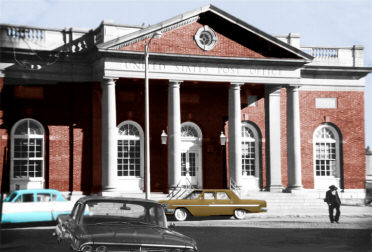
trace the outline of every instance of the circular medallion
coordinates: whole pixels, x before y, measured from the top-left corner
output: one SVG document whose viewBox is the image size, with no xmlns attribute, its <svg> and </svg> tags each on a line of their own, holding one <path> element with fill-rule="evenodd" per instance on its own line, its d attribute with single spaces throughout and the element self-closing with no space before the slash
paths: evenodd
<svg viewBox="0 0 372 252">
<path fill-rule="evenodd" d="M 205 51 L 211 50 L 216 44 L 217 42 L 217 37 L 215 33 L 210 27 L 206 26 L 202 27 L 196 32 L 196 33 L 194 37 L 195 40 L 197 45 L 202 49 Z"/>
</svg>

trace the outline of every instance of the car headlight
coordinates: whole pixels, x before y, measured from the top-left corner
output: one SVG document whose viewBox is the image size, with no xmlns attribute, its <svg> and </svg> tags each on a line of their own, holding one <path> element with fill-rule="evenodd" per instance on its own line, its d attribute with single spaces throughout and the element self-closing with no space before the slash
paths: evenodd
<svg viewBox="0 0 372 252">
<path fill-rule="evenodd" d="M 88 245 L 84 245 L 86 246 L 82 246 L 84 247 L 80 250 L 83 252 L 92 252 L 93 250 L 92 246 Z"/>
<path fill-rule="evenodd" d="M 107 252 L 107 247 L 103 246 L 100 246 L 96 248 L 96 252 Z"/>
</svg>

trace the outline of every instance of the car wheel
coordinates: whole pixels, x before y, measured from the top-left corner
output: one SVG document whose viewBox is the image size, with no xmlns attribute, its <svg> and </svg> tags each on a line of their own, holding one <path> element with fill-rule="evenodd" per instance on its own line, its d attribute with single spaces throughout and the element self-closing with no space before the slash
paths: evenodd
<svg viewBox="0 0 372 252">
<path fill-rule="evenodd" d="M 243 219 L 245 217 L 246 213 L 246 211 L 241 209 L 236 209 L 234 212 L 234 217 L 237 219 Z"/>
<path fill-rule="evenodd" d="M 183 221 L 187 219 L 188 215 L 188 213 L 186 209 L 182 208 L 178 208 L 177 210 L 176 208 L 174 215 L 175 219 L 179 221 Z"/>
</svg>

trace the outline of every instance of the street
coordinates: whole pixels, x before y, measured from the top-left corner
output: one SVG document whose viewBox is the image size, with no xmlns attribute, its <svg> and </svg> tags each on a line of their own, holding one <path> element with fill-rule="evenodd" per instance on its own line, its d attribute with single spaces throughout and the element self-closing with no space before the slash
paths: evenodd
<svg viewBox="0 0 372 252">
<path fill-rule="evenodd" d="M 346 218 L 339 224 L 332 224 L 328 223 L 326 218 L 290 218 L 284 217 L 280 219 L 248 219 L 240 221 L 225 217 L 218 217 L 214 218 L 194 218 L 189 221 L 183 222 L 176 222 L 175 230 L 192 237 L 197 241 L 200 252 L 211 251 L 304 251 L 372 251 L 371 230 L 371 225 L 372 221 L 371 217 L 365 218 Z M 55 238 L 51 236 L 55 228 L 51 225 L 39 227 L 2 227 L 0 235 L 0 251 L 63 251 L 57 244 Z"/>
</svg>

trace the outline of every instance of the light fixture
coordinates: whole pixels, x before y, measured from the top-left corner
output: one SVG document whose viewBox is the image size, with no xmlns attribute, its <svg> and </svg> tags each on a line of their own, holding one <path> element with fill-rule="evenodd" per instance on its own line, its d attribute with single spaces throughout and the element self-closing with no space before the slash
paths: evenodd
<svg viewBox="0 0 372 252">
<path fill-rule="evenodd" d="M 161 141 L 163 145 L 166 145 L 167 143 L 167 135 L 163 129 L 161 136 Z"/>
<path fill-rule="evenodd" d="M 223 132 L 224 131 L 221 131 L 220 138 L 220 144 L 223 146 L 225 146 L 226 142 L 226 137 Z"/>
</svg>

